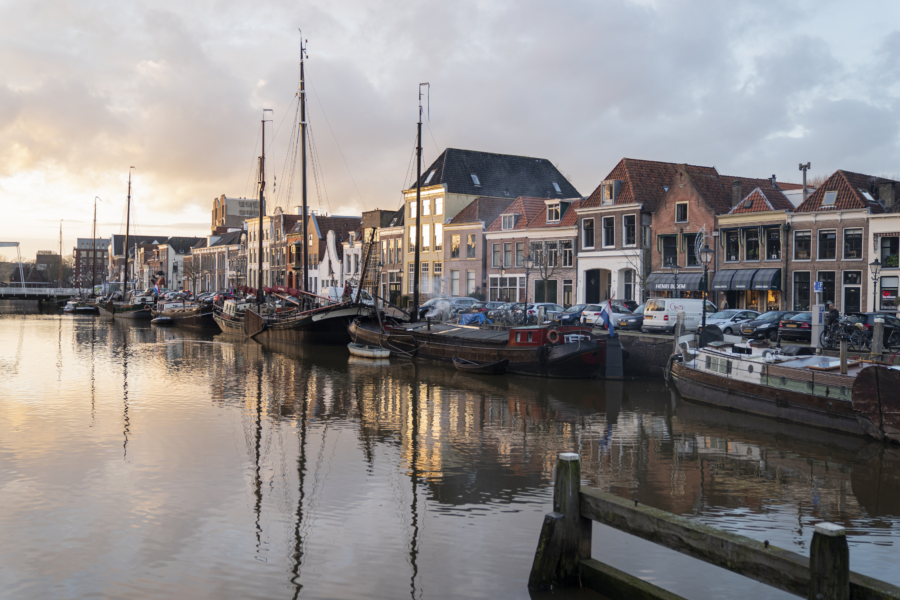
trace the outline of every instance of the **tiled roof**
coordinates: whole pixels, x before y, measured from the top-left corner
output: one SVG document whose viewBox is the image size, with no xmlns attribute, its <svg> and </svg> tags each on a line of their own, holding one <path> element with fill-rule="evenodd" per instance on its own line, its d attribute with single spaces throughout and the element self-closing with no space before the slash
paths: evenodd
<svg viewBox="0 0 900 600">
<path fill-rule="evenodd" d="M 325 239 L 328 231 L 335 231 L 337 241 L 349 240 L 349 232 L 356 231 L 360 226 L 363 219 L 359 216 L 341 216 L 337 215 L 333 216 L 310 215 L 310 220 L 307 226 L 308 233 L 315 234 L 318 239 Z M 302 234 L 302 221 L 297 221 L 289 233 L 294 234 Z"/>
<path fill-rule="evenodd" d="M 789 183 L 785 182 L 777 181 L 777 187 L 783 191 L 796 190 L 803 190 L 803 184 Z M 807 185 L 808 190 L 811 186 Z"/>
<path fill-rule="evenodd" d="M 207 247 L 208 242 L 207 238 L 200 238 L 202 239 L 190 248 L 195 249 L 202 249 Z"/>
<path fill-rule="evenodd" d="M 518 214 L 513 230 L 520 230 L 545 227 L 563 227 L 576 225 L 577 217 L 575 210 L 582 206 L 582 199 L 567 199 L 562 201 L 570 204 L 560 221 L 548 223 L 546 219 L 547 215 L 547 206 L 544 198 L 526 197 L 519 197 L 500 214 Z M 502 231 L 502 219 L 500 215 L 487 227 L 485 231 Z"/>
<path fill-rule="evenodd" d="M 146 243 L 154 244 L 165 243 L 167 236 L 161 236 L 133 235 L 129 235 L 128 243 L 131 248 L 130 252 L 133 254 L 133 249 L 136 244 L 140 245 Z M 113 244 L 113 255 L 123 255 L 123 248 L 125 241 L 125 234 L 113 234 L 112 238 Z"/>
<path fill-rule="evenodd" d="M 395 212 L 389 223 L 388 227 L 400 227 L 404 225 L 406 205 L 404 204 Z"/>
<path fill-rule="evenodd" d="M 764 192 L 763 190 L 757 187 L 738 204 L 730 210 L 728 214 L 749 213 L 771 211 L 783 211 L 793 212 L 793 206 L 790 202 L 780 191 L 771 189 Z"/>
<path fill-rule="evenodd" d="M 238 230 L 239 231 L 229 232 L 222 235 L 219 240 L 215 241 L 211 246 L 224 246 L 238 244 L 240 243 L 240 239 L 243 232 L 244 231 Z"/>
<path fill-rule="evenodd" d="M 566 198 L 580 197 L 579 193 L 554 165 L 548 159 L 448 148 L 422 173 L 420 182 L 423 187 L 445 183 L 448 193 L 483 196 L 514 198 L 521 196 Z M 553 186 L 554 182 L 560 187 L 559 193 Z M 472 178 L 473 173 L 478 179 L 478 185 Z"/>
<path fill-rule="evenodd" d="M 873 213 L 884 213 L 884 208 L 879 201 L 879 184 L 893 181 L 889 179 L 861 174 L 842 170 L 838 170 L 833 174 L 797 208 L 795 212 L 810 212 L 849 209 L 868 209 Z M 822 205 L 826 194 L 832 191 L 836 191 L 837 195 L 833 205 Z M 868 193 L 870 199 L 863 195 L 864 191 Z"/>
<path fill-rule="evenodd" d="M 171 248 L 177 253 L 182 254 L 187 252 L 197 243 L 204 238 L 194 237 L 190 237 L 174 236 L 169 238 L 164 243 Z"/>
<path fill-rule="evenodd" d="M 481 197 L 474 200 L 457 214 L 450 222 L 454 224 L 465 223 L 473 223 L 479 221 L 484 223 L 486 227 L 492 224 L 500 214 L 504 212 L 514 200 L 503 198 L 495 198 Z"/>
</svg>

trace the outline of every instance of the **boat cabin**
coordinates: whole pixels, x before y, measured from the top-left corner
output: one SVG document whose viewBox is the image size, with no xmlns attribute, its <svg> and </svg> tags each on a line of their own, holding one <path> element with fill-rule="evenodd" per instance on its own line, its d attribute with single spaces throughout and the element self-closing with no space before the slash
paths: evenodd
<svg viewBox="0 0 900 600">
<path fill-rule="evenodd" d="M 589 327 L 577 326 L 563 326 L 550 328 L 546 326 L 529 326 L 509 329 L 509 346 L 528 347 L 541 346 L 548 343 L 553 344 L 573 343 L 582 340 L 588 340 L 593 339 Z"/>
<path fill-rule="evenodd" d="M 223 313 L 231 317 L 237 317 L 243 314 L 243 312 L 249 308 L 250 304 L 248 303 L 229 299 L 224 302 Z"/>
</svg>

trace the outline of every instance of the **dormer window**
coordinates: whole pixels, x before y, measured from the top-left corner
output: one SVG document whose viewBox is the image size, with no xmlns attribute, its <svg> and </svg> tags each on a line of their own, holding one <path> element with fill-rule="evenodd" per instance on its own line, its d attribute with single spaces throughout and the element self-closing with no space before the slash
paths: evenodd
<svg viewBox="0 0 900 600">
<path fill-rule="evenodd" d="M 608 205 L 613 204 L 614 199 L 613 196 L 613 184 L 603 184 L 602 201 L 602 205 Z"/>
<path fill-rule="evenodd" d="M 502 230 L 510 230 L 515 228 L 516 215 L 515 214 L 510 214 L 506 215 L 502 215 Z"/>
<path fill-rule="evenodd" d="M 557 194 L 561 194 L 561 189 L 557 182 L 552 182 L 552 185 L 554 189 Z"/>
<path fill-rule="evenodd" d="M 871 202 L 875 202 L 875 200 L 873 196 L 866 190 L 860 188 L 859 190 L 862 195 L 867 201 Z"/>
<path fill-rule="evenodd" d="M 824 199 L 822 205 L 825 206 L 831 206 L 835 205 L 837 193 L 837 191 L 829 191 L 825 193 Z"/>
<path fill-rule="evenodd" d="M 560 219 L 560 206 L 559 202 L 554 204 L 548 204 L 547 213 L 547 222 L 558 222 Z"/>
<path fill-rule="evenodd" d="M 473 182 L 476 187 L 480 187 L 481 186 L 480 181 L 477 175 L 473 173 L 471 175 Z"/>
<path fill-rule="evenodd" d="M 437 170 L 432 170 L 428 175 L 424 183 L 427 186 L 435 174 Z"/>
</svg>

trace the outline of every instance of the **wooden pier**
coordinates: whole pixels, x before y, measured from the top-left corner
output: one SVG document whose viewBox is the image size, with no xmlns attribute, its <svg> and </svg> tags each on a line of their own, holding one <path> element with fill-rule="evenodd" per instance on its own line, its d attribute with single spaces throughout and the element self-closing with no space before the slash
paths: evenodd
<svg viewBox="0 0 900 600">
<path fill-rule="evenodd" d="M 585 587 L 611 598 L 629 598 L 673 600 L 681 597 L 591 558 L 592 522 L 597 522 L 726 569 L 795 595 L 813 600 L 870 600 L 900 599 L 900 587 L 849 570 L 849 552 L 844 527 L 829 523 L 816 524 L 809 558 L 802 555 L 663 511 L 641 505 L 637 502 L 581 486 L 580 457 L 574 453 L 561 453 L 558 460 L 554 490 L 553 511 L 545 516 L 528 584 L 535 591 L 566 587 Z"/>
</svg>

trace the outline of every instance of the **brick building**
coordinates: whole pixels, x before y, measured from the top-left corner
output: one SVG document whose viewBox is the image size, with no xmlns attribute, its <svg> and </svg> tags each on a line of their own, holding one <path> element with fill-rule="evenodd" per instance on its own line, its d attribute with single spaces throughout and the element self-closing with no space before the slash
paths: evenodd
<svg viewBox="0 0 900 600">
<path fill-rule="evenodd" d="M 436 291 L 440 290 L 444 295 L 455 296 L 471 296 L 481 290 L 488 289 L 487 268 L 487 247 L 484 236 L 485 230 L 512 204 L 512 200 L 505 198 L 480 198 L 474 200 L 464 208 L 444 226 L 444 244 L 442 281 L 436 278 L 431 290 Z"/>
<path fill-rule="evenodd" d="M 109 257 L 110 239 L 77 238 L 76 245 L 73 250 L 74 267 L 74 284 L 79 287 L 89 287 L 92 283 L 96 285 L 106 282 L 106 267 Z"/>
<path fill-rule="evenodd" d="M 343 258 L 339 255 L 328 261 L 322 273 L 320 267 L 327 253 L 327 235 L 330 230 L 335 232 L 335 252 L 340 253 L 342 241 L 350 239 L 350 232 L 357 231 L 362 221 L 360 216 L 320 215 L 312 213 L 308 216 L 307 227 L 307 241 L 303 240 L 302 221 L 298 219 L 287 235 L 287 240 L 290 251 L 286 287 L 301 289 L 303 245 L 306 242 L 308 261 L 308 290 L 315 293 L 323 287 L 331 284 L 341 279 L 340 271 Z"/>
<path fill-rule="evenodd" d="M 405 204 L 392 214 L 386 225 L 378 229 L 377 238 L 381 246 L 380 266 L 380 296 L 395 305 L 400 305 L 403 294 L 403 276 L 404 254 L 403 249 L 405 214 L 406 209 Z"/>
<path fill-rule="evenodd" d="M 217 233 L 217 228 L 241 228 L 244 222 L 249 218 L 256 218 L 259 214 L 259 199 L 233 198 L 226 197 L 224 194 L 213 200 L 213 207 L 211 213 L 211 230 L 213 234 Z"/>
</svg>

